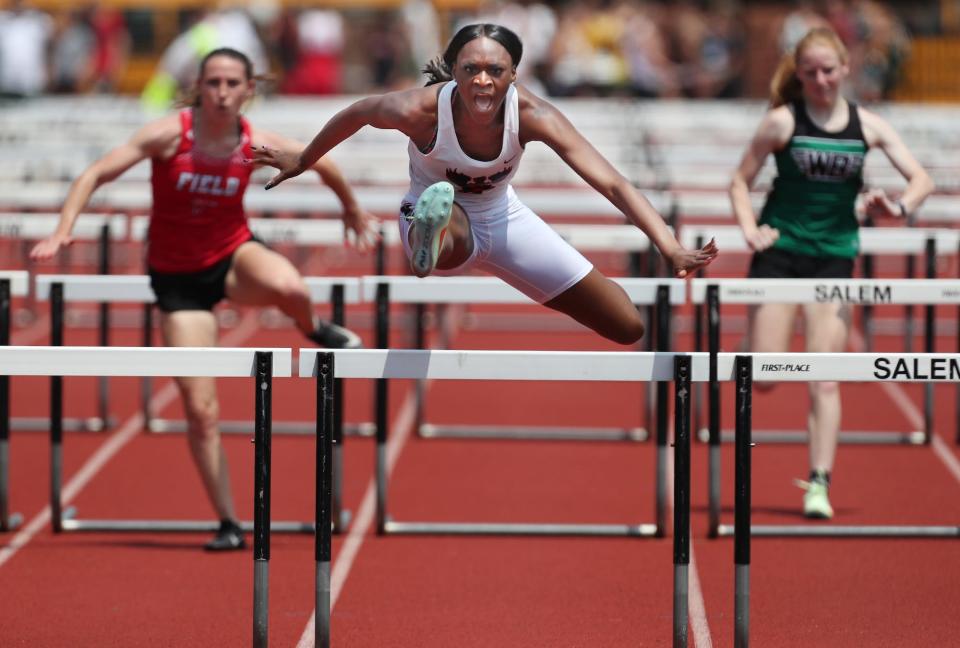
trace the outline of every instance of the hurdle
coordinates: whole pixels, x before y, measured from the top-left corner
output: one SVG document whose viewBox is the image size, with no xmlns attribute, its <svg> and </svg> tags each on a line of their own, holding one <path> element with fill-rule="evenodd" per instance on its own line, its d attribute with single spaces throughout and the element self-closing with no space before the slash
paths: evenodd
<svg viewBox="0 0 960 648">
<path fill-rule="evenodd" d="M 602 381 L 671 380 L 675 383 L 674 396 L 675 408 L 674 549 L 673 646 L 687 646 L 689 550 L 690 431 L 689 388 L 691 379 L 706 380 L 706 357 L 672 353 L 592 352 L 369 350 L 319 351 L 315 349 L 299 350 L 299 376 L 317 379 L 317 446 L 315 572 L 315 646 L 330 646 L 330 495 L 331 465 L 325 460 L 331 454 L 335 379 L 357 378 L 376 379 L 432 379 Z M 656 524 L 614 525 L 465 523 L 414 523 L 391 521 L 386 513 L 385 453 L 377 449 L 377 516 L 379 533 L 410 533 L 548 535 L 656 536 L 666 531 Z M 269 466 L 257 470 L 269 471 Z"/>
<path fill-rule="evenodd" d="M 391 379 L 466 379 L 483 380 L 506 379 L 518 380 L 641 381 L 669 382 L 673 378 L 672 365 L 674 354 L 641 352 L 557 352 L 529 351 L 523 352 L 373 349 L 365 350 L 335 351 L 342 358 L 338 365 L 337 378 L 367 378 L 385 382 Z M 385 409 L 378 413 L 375 464 L 377 491 L 377 528 L 379 534 L 438 534 L 576 535 L 662 537 L 665 533 L 665 500 L 666 444 L 658 445 L 656 460 L 657 481 L 656 496 L 657 521 L 653 523 L 627 524 L 574 524 L 437 522 L 403 522 L 392 519 L 388 512 L 386 456 L 387 431 Z M 317 373 L 317 349 L 300 349 L 300 377 L 311 377 Z"/>
<path fill-rule="evenodd" d="M 535 304 L 532 300 L 513 287 L 494 277 L 448 277 L 372 276 L 362 278 L 362 293 L 364 301 L 376 301 L 376 346 L 384 349 L 390 347 L 390 304 L 412 304 L 416 306 L 414 343 L 417 348 L 424 348 L 424 305 L 429 304 Z M 650 430 L 656 427 L 658 443 L 665 442 L 666 420 L 650 423 L 651 411 L 666 411 L 666 390 L 658 384 L 656 408 L 648 407 L 648 427 L 616 428 L 591 428 L 526 426 L 458 425 L 437 425 L 424 421 L 425 396 L 419 383 L 416 392 L 416 431 L 424 438 L 470 438 L 527 440 L 644 441 L 650 437 Z M 656 306 L 656 335 L 646 338 L 649 346 L 655 338 L 657 350 L 664 351 L 670 349 L 670 309 L 685 302 L 686 286 L 683 280 L 642 278 L 614 278 L 635 305 Z M 384 419 L 387 399 L 386 383 L 378 383 L 375 421 Z M 636 228 L 628 227 L 634 232 L 639 233 Z"/>
<path fill-rule="evenodd" d="M 53 380 L 50 399 L 51 467 L 51 522 L 54 532 L 83 531 L 134 531 L 193 532 L 216 531 L 219 521 L 125 520 L 77 520 L 74 507 L 64 510 L 61 495 L 63 463 L 63 393 L 60 382 L 64 376 L 122 376 L 127 377 L 162 376 L 253 377 L 257 406 L 254 426 L 258 436 L 270 436 L 269 401 L 272 396 L 272 378 L 292 376 L 291 351 L 287 349 L 178 348 L 33 346 L 10 346 L 0 348 L 0 366 L 6 376 L 50 376 Z M 274 522 L 276 531 L 312 532 L 312 524 Z M 246 531 L 252 529 L 252 523 L 244 523 Z"/>
<path fill-rule="evenodd" d="M 153 307 L 155 299 L 147 275 L 40 275 L 35 278 L 38 298 L 51 300 L 53 346 L 62 346 L 64 337 L 64 311 L 66 302 L 105 300 L 111 303 L 126 303 L 143 304 L 143 347 L 152 347 Z M 331 301 L 334 322 L 344 324 L 344 303 L 357 303 L 360 293 L 359 280 L 347 277 L 306 277 L 305 281 L 314 301 Z M 341 417 L 337 419 L 337 443 L 334 460 L 338 468 L 335 486 L 337 509 L 337 533 L 349 525 L 350 511 L 340 508 L 341 496 L 342 439 L 345 434 L 372 436 L 372 426 L 368 424 L 344 425 L 342 418 L 342 408 L 338 408 Z M 141 405 L 145 430 L 155 433 L 181 433 L 186 431 L 186 422 L 155 417 L 149 408 L 152 391 L 151 375 L 143 375 L 141 379 Z M 278 434 L 310 435 L 314 433 L 313 422 L 277 421 L 272 423 L 272 430 Z M 223 433 L 250 435 L 256 428 L 247 420 L 224 420 L 218 424 Z M 342 388 L 338 397 L 344 397 Z M 58 379 L 51 378 L 51 384 Z"/>
<path fill-rule="evenodd" d="M 960 354 L 903 353 L 895 354 L 860 353 L 828 354 L 824 353 L 784 354 L 757 353 L 748 355 L 720 354 L 718 359 L 720 380 L 736 380 L 736 407 L 735 526 L 721 525 L 719 531 L 722 536 L 735 535 L 735 646 L 748 646 L 750 589 L 749 584 L 751 537 L 925 537 L 960 538 L 960 526 L 884 525 L 751 525 L 752 388 L 754 380 L 770 381 L 915 382 L 941 381 L 960 382 Z M 785 365 L 803 368 L 785 371 L 778 368 Z"/>
<path fill-rule="evenodd" d="M 97 241 L 97 265 L 99 273 L 105 275 L 110 273 L 110 242 L 124 240 L 127 236 L 127 220 L 125 216 L 84 213 L 78 216 L 71 234 L 73 241 Z M 0 214 L 0 237 L 19 238 L 25 245 L 49 236 L 55 229 L 59 221 L 59 214 L 9 212 Z M 108 415 L 108 379 L 102 376 L 98 381 L 98 415 L 85 419 L 65 420 L 67 429 L 96 432 L 109 428 L 112 424 Z M 109 305 L 102 301 L 98 306 L 98 333 L 101 346 L 109 345 L 109 328 L 110 324 Z M 45 431 L 46 421 L 42 419 L 20 417 L 11 419 L 11 427 L 16 430 Z M 24 253 L 28 273 L 36 266 L 29 258 L 25 248 Z M 36 297 L 28 288 L 28 298 Z"/>
<path fill-rule="evenodd" d="M 849 280 L 833 279 L 817 280 L 795 279 L 693 279 L 691 290 L 692 303 L 707 305 L 709 327 L 708 342 L 711 364 L 711 377 L 708 387 L 709 423 L 707 429 L 698 431 L 698 436 L 709 443 L 709 526 L 712 536 L 719 528 L 720 442 L 732 440 L 731 435 L 720 430 L 720 389 L 715 367 L 719 351 L 721 302 L 744 304 L 783 303 L 803 304 L 829 301 L 847 304 L 926 304 L 924 352 L 933 353 L 935 349 L 933 306 L 939 304 L 960 304 L 960 280 Z M 911 432 L 879 431 L 841 432 L 839 442 L 848 444 L 929 444 L 932 437 L 934 401 L 933 382 L 925 384 L 924 403 L 924 430 Z M 806 431 L 765 430 L 754 433 L 766 443 L 805 443 Z"/>
<path fill-rule="evenodd" d="M 16 530 L 22 523 L 23 517 L 18 513 L 10 513 L 9 502 L 9 474 L 10 456 L 9 445 L 11 424 L 10 417 L 10 380 L 8 375 L 4 374 L 0 376 L 0 532 Z M 28 293 L 29 284 L 28 273 L 24 271 L 0 271 L 0 347 L 10 346 L 11 312 L 11 296 L 23 297 Z"/>
<path fill-rule="evenodd" d="M 155 376 L 252 377 L 254 390 L 255 469 L 269 462 L 271 449 L 272 379 L 292 376 L 292 355 L 289 349 L 251 349 L 207 348 L 68 347 L 14 346 L 0 349 L 0 366 L 5 374 L 25 376 Z M 54 532 L 77 531 L 181 531 L 196 532 L 217 530 L 217 521 L 80 520 L 73 517 L 74 509 L 63 510 L 61 496 L 62 474 L 62 392 L 55 389 L 51 399 L 51 521 Z M 313 526 L 305 523 L 270 523 L 270 475 L 256 470 L 254 493 L 255 520 L 241 524 L 247 531 L 254 530 L 254 645 L 266 646 L 266 598 L 269 570 L 269 530 L 282 531 L 313 532 Z"/>
</svg>

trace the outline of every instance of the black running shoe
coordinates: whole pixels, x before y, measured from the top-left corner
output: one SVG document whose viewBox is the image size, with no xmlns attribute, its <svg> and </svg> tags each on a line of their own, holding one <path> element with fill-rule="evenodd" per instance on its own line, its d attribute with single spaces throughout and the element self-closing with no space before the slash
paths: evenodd
<svg viewBox="0 0 960 648">
<path fill-rule="evenodd" d="M 346 328 L 327 321 L 321 321 L 313 333 L 307 337 L 320 346 L 332 349 L 357 349 L 363 347 L 362 340 L 358 335 Z"/>
<path fill-rule="evenodd" d="M 246 545 L 241 527 L 234 520 L 221 520 L 219 528 L 214 538 L 204 545 L 204 549 L 208 551 L 222 551 L 241 550 L 246 548 Z"/>
</svg>

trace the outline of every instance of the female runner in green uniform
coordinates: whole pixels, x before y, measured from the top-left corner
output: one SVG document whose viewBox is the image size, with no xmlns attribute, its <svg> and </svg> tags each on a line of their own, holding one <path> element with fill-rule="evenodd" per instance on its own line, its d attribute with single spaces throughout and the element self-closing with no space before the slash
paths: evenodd
<svg viewBox="0 0 960 648">
<path fill-rule="evenodd" d="M 877 188 L 864 193 L 863 206 L 870 217 L 903 217 L 915 211 L 934 188 L 931 180 L 888 122 L 840 96 L 841 85 L 849 72 L 847 50 L 834 32 L 826 28 L 812 29 L 782 61 L 771 83 L 771 107 L 760 124 L 733 177 L 729 191 L 734 213 L 754 254 L 748 276 L 760 278 L 850 278 L 859 248 L 858 224 L 854 204 L 863 186 L 863 160 L 868 148 L 880 148 L 908 183 L 897 200 Z M 839 389 L 836 382 L 810 382 L 811 408 L 808 418 L 811 472 L 809 482 L 799 482 L 805 490 L 804 515 L 829 520 L 834 514 L 827 494 L 838 441 L 841 413 Z M 803 304 L 807 352 L 840 352 L 845 349 L 849 324 L 848 308 L 838 303 Z M 752 352 L 788 352 L 797 309 L 795 304 L 762 304 L 751 311 L 748 339 Z M 749 189 L 769 154 L 774 154 L 778 174 L 758 220 L 750 203 Z"/>
</svg>

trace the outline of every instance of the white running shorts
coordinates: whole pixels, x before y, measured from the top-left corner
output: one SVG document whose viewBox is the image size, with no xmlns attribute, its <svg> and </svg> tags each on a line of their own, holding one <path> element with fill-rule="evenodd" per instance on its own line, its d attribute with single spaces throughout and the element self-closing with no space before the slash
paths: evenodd
<svg viewBox="0 0 960 648">
<path fill-rule="evenodd" d="M 460 275 L 475 269 L 494 275 L 539 303 L 548 302 L 583 279 L 593 268 L 592 264 L 521 201 L 510 186 L 504 197 L 489 202 L 474 201 L 464 204 L 457 200 L 469 217 L 474 240 L 474 249 L 471 257 L 457 268 L 446 270 L 435 270 L 433 274 L 441 276 Z M 401 240 L 408 260 L 412 253 L 408 238 L 409 223 L 401 212 L 399 223 Z M 415 205 L 418 196 L 409 194 L 404 199 L 404 204 Z"/>
</svg>

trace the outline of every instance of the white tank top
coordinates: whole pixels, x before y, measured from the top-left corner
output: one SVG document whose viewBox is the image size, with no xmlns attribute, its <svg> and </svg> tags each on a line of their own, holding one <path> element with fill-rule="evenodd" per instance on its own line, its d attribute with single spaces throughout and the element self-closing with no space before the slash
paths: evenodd
<svg viewBox="0 0 960 648">
<path fill-rule="evenodd" d="M 519 100 L 515 84 L 509 87 L 505 101 L 503 140 L 499 157 L 490 161 L 481 161 L 471 158 L 461 149 L 454 126 L 451 96 L 457 84 L 451 80 L 440 89 L 438 99 L 437 134 L 432 149 L 426 154 L 422 153 L 412 140 L 408 143 L 410 186 L 407 200 L 414 201 L 425 188 L 441 180 L 447 180 L 453 184 L 455 191 L 455 200 L 464 207 L 486 204 L 506 196 L 510 180 L 516 173 L 523 150 L 519 140 Z"/>
</svg>

